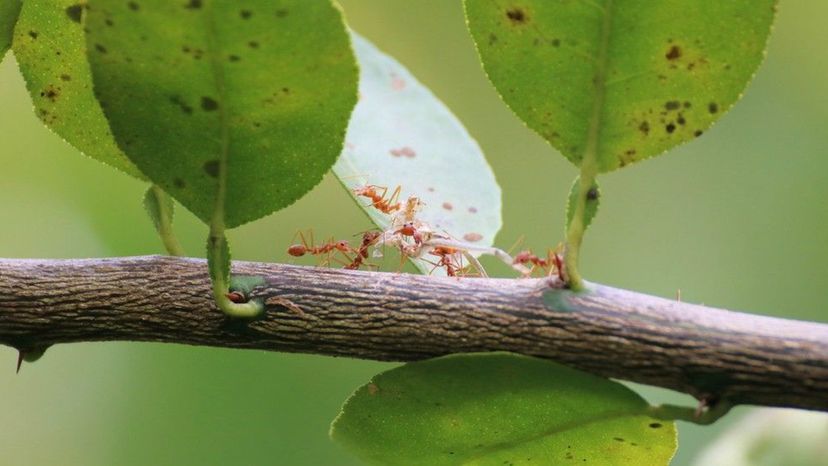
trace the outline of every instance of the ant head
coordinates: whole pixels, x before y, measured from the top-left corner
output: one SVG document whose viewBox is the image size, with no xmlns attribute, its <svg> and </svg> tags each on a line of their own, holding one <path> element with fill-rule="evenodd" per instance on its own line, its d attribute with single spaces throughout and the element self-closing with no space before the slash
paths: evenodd
<svg viewBox="0 0 828 466">
<path fill-rule="evenodd" d="M 350 250 L 350 247 L 348 242 L 344 240 L 341 240 L 335 243 L 335 247 L 336 249 L 341 251 L 346 252 Z"/>
<path fill-rule="evenodd" d="M 300 244 L 295 244 L 290 246 L 287 250 L 288 254 L 295 257 L 300 257 L 306 254 L 307 250 L 307 249 L 304 245 Z"/>
<path fill-rule="evenodd" d="M 514 262 L 516 263 L 529 261 L 531 259 L 532 255 L 531 251 L 527 250 L 525 250 L 516 254 L 514 258 Z"/>
<path fill-rule="evenodd" d="M 407 236 L 411 236 L 415 234 L 416 233 L 416 229 L 413 222 L 407 222 L 402 225 L 402 226 L 398 231 L 402 234 Z"/>
</svg>

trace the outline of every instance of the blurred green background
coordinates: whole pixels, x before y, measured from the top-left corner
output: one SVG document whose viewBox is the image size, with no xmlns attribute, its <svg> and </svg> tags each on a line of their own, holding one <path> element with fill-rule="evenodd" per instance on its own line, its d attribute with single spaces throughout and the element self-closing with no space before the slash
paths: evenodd
<svg viewBox="0 0 828 466">
<path fill-rule="evenodd" d="M 602 209 L 586 238 L 582 269 L 589 280 L 669 297 L 681 289 L 683 300 L 786 317 L 828 321 L 824 300 L 828 263 L 828 58 L 827 2 L 807 0 L 783 2 L 765 63 L 738 106 L 703 137 L 664 156 L 603 177 Z M 14 375 L 15 351 L 0 349 L 5 370 L 0 372 L 0 465 L 293 464 L 353 465 L 357 463 L 327 439 L 328 425 L 351 390 L 392 364 L 312 356 L 135 343 L 71 344 L 50 349 L 42 360 Z M 556 244 L 562 238 L 564 199 L 576 171 L 548 145 L 524 127 L 499 100 L 481 70 L 465 28 L 460 1 L 341 0 L 351 26 L 403 63 L 451 107 L 480 143 L 504 191 L 504 226 L 497 240 L 506 249 L 521 235 L 536 249 Z M 0 67 L 0 155 L 2 159 L 0 257 L 67 258 L 161 254 L 161 245 L 141 207 L 142 184 L 82 156 L 43 127 L 35 117 L 14 61 L 9 56 Z M 369 227 L 366 219 L 331 176 L 291 208 L 230 232 L 236 259 L 289 262 L 285 249 L 296 229 L 313 227 L 318 235 L 345 237 Z M 680 448 L 673 465 L 687 465 L 701 448 L 747 411 L 744 407 L 713 427 L 680 426 Z M 192 215 L 179 208 L 175 226 L 189 253 L 201 256 L 206 230 Z M 653 401 L 693 401 L 666 391 L 642 387 L 642 393 Z"/>
</svg>

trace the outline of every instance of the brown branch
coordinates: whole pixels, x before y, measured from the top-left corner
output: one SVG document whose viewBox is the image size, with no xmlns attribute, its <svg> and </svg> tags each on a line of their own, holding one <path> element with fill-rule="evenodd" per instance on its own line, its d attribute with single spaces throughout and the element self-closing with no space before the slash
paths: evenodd
<svg viewBox="0 0 828 466">
<path fill-rule="evenodd" d="M 206 264 L 201 259 L 154 257 L 77 260 L 0 260 L 0 342 L 28 351 L 57 343 L 110 340 L 150 341 L 299 352 L 382 360 L 410 361 L 452 353 L 502 350 L 553 359 L 596 374 L 675 389 L 712 403 L 723 399 L 731 403 L 794 407 L 828 411 L 828 325 L 757 316 L 703 307 L 597 285 L 581 295 L 555 288 L 554 281 L 526 279 L 458 279 L 235 262 L 233 273 L 260 276 L 265 281 L 249 295 L 268 304 L 265 316 L 249 323 L 226 318 L 213 304 Z"/>
</svg>

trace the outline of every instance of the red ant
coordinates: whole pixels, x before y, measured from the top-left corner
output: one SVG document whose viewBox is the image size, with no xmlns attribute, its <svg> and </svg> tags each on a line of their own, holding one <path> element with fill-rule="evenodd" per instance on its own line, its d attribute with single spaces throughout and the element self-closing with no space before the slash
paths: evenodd
<svg viewBox="0 0 828 466">
<path fill-rule="evenodd" d="M 341 251 L 350 261 L 350 257 L 346 254 L 356 252 L 346 240 L 335 241 L 332 239 L 325 243 L 319 246 L 314 246 L 313 234 L 310 232 L 311 240 L 309 244 L 301 231 L 297 233 L 301 239 L 301 244 L 292 244 L 287 250 L 288 254 L 294 257 L 303 257 L 305 254 L 318 255 L 328 254 L 328 261 L 334 251 Z"/>
<path fill-rule="evenodd" d="M 422 233 L 418 231 L 413 222 L 406 222 L 403 226 L 395 231 L 394 230 L 394 234 L 399 234 L 403 236 L 409 236 L 413 238 L 416 245 L 420 245 L 423 241 L 423 237 Z"/>
<path fill-rule="evenodd" d="M 364 186 L 353 189 L 353 193 L 357 196 L 367 197 L 372 201 L 371 205 L 375 208 L 386 214 L 390 214 L 397 211 L 401 208 L 401 204 L 398 200 L 402 189 L 398 185 L 388 198 L 387 196 L 388 188 L 370 185 Z"/>
<path fill-rule="evenodd" d="M 458 276 L 458 272 L 463 270 L 462 264 L 458 267 L 452 260 L 455 254 L 457 254 L 458 250 L 454 248 L 438 246 L 434 248 L 430 251 L 430 254 L 438 257 L 441 259 L 435 264 L 435 268 L 440 267 L 445 267 L 447 276 L 452 277 Z"/>
<path fill-rule="evenodd" d="M 563 267 L 564 267 L 561 255 L 556 252 L 549 250 L 546 258 L 541 258 L 535 255 L 529 250 L 524 250 L 515 255 L 513 262 L 513 264 L 532 265 L 530 273 L 537 267 L 543 270 L 548 274 L 551 274 L 554 267 L 558 274 L 559 278 L 564 279 L 563 272 Z"/>
<path fill-rule="evenodd" d="M 357 270 L 364 262 L 364 260 L 368 258 L 368 250 L 374 243 L 381 234 L 379 231 L 368 231 L 363 234 L 362 241 L 360 247 L 355 251 L 356 255 L 352 261 L 343 268 L 347 269 Z"/>
</svg>

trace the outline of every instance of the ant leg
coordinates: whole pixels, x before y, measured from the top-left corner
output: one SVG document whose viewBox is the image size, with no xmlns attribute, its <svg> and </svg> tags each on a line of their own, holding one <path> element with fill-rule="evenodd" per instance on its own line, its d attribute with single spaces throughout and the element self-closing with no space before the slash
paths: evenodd
<svg viewBox="0 0 828 466">
<path fill-rule="evenodd" d="M 392 193 L 390 198 L 388 199 L 387 203 L 389 206 L 395 204 L 399 199 L 401 192 L 401 187 L 399 184 Z"/>
</svg>

